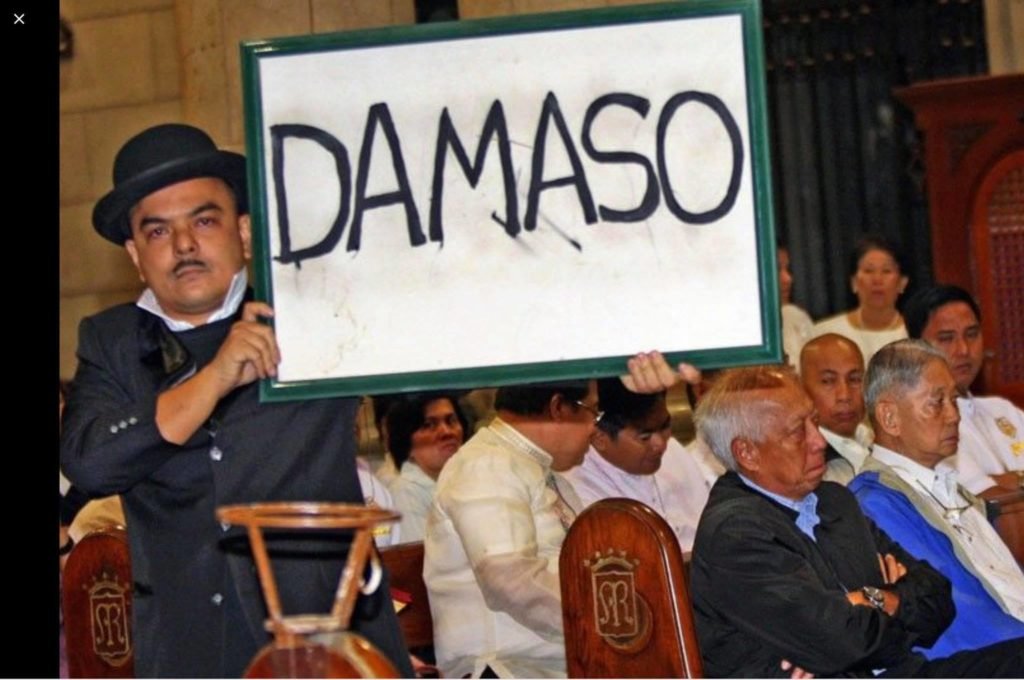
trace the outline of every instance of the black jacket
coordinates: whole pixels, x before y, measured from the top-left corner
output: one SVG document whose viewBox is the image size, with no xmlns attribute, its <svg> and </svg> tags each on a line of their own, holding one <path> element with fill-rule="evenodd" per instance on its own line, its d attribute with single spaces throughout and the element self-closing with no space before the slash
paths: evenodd
<svg viewBox="0 0 1024 680">
<path fill-rule="evenodd" d="M 134 627 L 135 671 L 140 677 L 163 676 L 195 677 L 240 675 L 256 651 L 270 640 L 263 626 L 266 612 L 243 529 L 223 527 L 214 516 L 216 507 L 226 504 L 275 500 L 363 502 L 354 462 L 354 416 L 358 403 L 351 399 L 259 404 L 257 382 L 237 389 L 222 400 L 206 425 L 181 446 L 164 441 L 155 424 L 156 396 L 209 361 L 238 317 L 173 334 L 159 318 L 132 305 L 121 305 L 84 320 L 80 326 L 79 364 L 64 415 L 61 455 L 64 472 L 79 488 L 96 495 L 122 494 L 128 529 L 134 584 Z M 348 540 L 302 541 L 293 535 L 269 543 L 285 614 L 329 612 Z M 385 586 L 373 598 L 362 597 L 352 626 L 364 633 L 403 669 L 408 671 L 408 660 Z"/>
<path fill-rule="evenodd" d="M 783 658 L 816 675 L 850 675 L 870 677 L 872 669 L 888 669 L 898 674 L 910 674 L 924 662 L 924 657 L 910 649 L 915 645 L 930 646 L 955 615 L 949 582 L 925 562 L 914 559 L 863 515 L 853 495 L 840 485 L 824 481 L 817 489 L 820 522 L 815 531 L 817 543 L 801 532 L 794 522 L 797 514 L 745 485 L 734 472 L 722 476 L 713 488 L 698 527 L 693 550 L 691 578 L 696 625 L 706 672 L 709 676 L 789 677 L 779 666 Z M 901 600 L 895 618 L 871 607 L 850 605 L 845 594 L 866 585 L 883 586 L 877 554 L 893 553 L 909 571 L 894 587 Z"/>
</svg>

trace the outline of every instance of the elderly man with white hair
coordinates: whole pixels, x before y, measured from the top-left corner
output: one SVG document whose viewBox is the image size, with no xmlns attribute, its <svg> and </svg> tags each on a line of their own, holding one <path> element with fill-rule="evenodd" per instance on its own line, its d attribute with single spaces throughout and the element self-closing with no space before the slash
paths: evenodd
<svg viewBox="0 0 1024 680">
<path fill-rule="evenodd" d="M 937 464 L 956 453 L 958 444 L 957 384 L 943 353 L 921 340 L 905 340 L 886 345 L 871 359 L 866 376 L 866 405 L 877 437 L 870 457 L 850 486 L 866 515 L 911 553 L 927 561 L 952 582 L 956 616 L 951 625 L 925 654 L 932 658 L 1024 636 L 1024 574 L 1006 546 L 985 516 L 983 503 L 959 484 L 956 471 Z"/>
<path fill-rule="evenodd" d="M 699 432 L 729 471 L 715 483 L 697 529 L 691 572 L 694 613 L 705 670 L 710 677 L 802 677 L 806 674 L 874 677 L 1018 677 L 1023 672 L 1020 645 L 1011 641 L 941 659 L 928 660 L 915 649 L 932 645 L 954 617 L 949 581 L 924 561 L 919 561 L 863 515 L 853 495 L 841 485 L 822 481 L 825 470 L 825 442 L 818 429 L 814 405 L 791 373 L 773 366 L 728 370 L 702 399 L 695 414 Z"/>
</svg>

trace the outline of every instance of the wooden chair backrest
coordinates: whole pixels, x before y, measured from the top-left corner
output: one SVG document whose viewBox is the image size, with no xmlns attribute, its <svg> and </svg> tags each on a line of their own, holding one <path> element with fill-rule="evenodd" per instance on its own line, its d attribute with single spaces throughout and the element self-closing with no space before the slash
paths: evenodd
<svg viewBox="0 0 1024 680">
<path fill-rule="evenodd" d="M 598 501 L 579 515 L 568 532 L 560 554 L 560 576 L 568 674 L 570 678 L 701 677 L 703 672 L 685 574 L 684 560 L 674 534 L 666 522 L 649 507 L 637 501 L 617 498 Z"/>
<path fill-rule="evenodd" d="M 76 544 L 69 556 L 63 572 L 63 588 L 62 601 L 68 668 L 71 677 L 134 678 L 132 623 L 132 582 L 127 534 L 123 528 L 107 528 L 89 534 Z"/>
<path fill-rule="evenodd" d="M 398 620 L 407 646 L 412 650 L 433 645 L 433 626 L 427 590 L 423 577 L 424 553 L 424 546 L 422 542 L 416 542 L 387 547 L 380 550 L 381 559 L 390 574 L 390 580 L 393 596 L 406 605 L 398 612 Z"/>
<path fill-rule="evenodd" d="M 994 516 L 994 525 L 999 535 L 1004 541 L 1019 564 L 1024 568 L 1024 490 L 1008 491 L 988 499 L 990 510 Z M 995 511 L 991 510 L 994 505 Z"/>
</svg>

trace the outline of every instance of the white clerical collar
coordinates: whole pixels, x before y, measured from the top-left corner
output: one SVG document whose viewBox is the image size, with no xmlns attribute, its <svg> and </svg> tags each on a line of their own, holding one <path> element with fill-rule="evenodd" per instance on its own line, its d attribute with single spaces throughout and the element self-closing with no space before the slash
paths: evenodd
<svg viewBox="0 0 1024 680">
<path fill-rule="evenodd" d="M 214 312 L 204 323 L 210 323 L 231 317 L 236 312 L 244 298 L 247 287 L 247 271 L 244 266 L 233 278 L 224 301 L 219 309 Z M 189 322 L 169 317 L 162 308 L 151 288 L 147 288 L 142 294 L 136 303 L 138 307 L 163 319 L 166 324 L 171 331 L 178 332 L 192 329 L 197 326 Z"/>
<path fill-rule="evenodd" d="M 861 469 L 869 452 L 868 448 L 871 438 L 870 429 L 862 424 L 857 427 L 854 438 L 846 437 L 833 432 L 827 428 L 819 426 L 819 430 L 829 444 L 854 467 L 855 473 Z M 866 430 L 866 434 L 862 429 Z"/>
<path fill-rule="evenodd" d="M 887 465 L 900 477 L 914 488 L 923 488 L 928 492 L 934 494 L 937 500 L 947 504 L 954 503 L 958 483 L 956 470 L 946 467 L 931 469 L 907 457 L 876 443 L 872 448 L 872 457 Z"/>
</svg>

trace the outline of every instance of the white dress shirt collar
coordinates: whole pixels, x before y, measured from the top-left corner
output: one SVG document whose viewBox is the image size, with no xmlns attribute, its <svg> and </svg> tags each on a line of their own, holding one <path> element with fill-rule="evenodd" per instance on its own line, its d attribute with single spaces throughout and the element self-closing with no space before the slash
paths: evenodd
<svg viewBox="0 0 1024 680">
<path fill-rule="evenodd" d="M 881 462 L 887 465 L 906 482 L 916 489 L 923 489 L 944 507 L 953 507 L 962 506 L 964 502 L 957 492 L 958 482 L 956 471 L 946 467 L 931 469 L 909 458 L 883 446 L 875 444 L 872 449 L 872 455 Z"/>
<path fill-rule="evenodd" d="M 862 423 L 857 429 L 853 439 L 835 433 L 824 427 L 818 427 L 821 433 L 830 445 L 854 467 L 854 475 L 863 467 L 865 458 L 870 454 L 869 448 L 872 437 L 871 429 Z"/>
<path fill-rule="evenodd" d="M 244 266 L 233 278 L 221 307 L 212 314 L 204 323 L 210 323 L 231 317 L 236 312 L 244 298 L 247 287 L 247 271 Z M 165 312 L 151 289 L 147 287 L 138 300 L 137 306 L 163 319 L 166 324 L 171 331 L 178 332 L 193 329 L 195 325 L 186 321 L 171 318 Z"/>
</svg>

